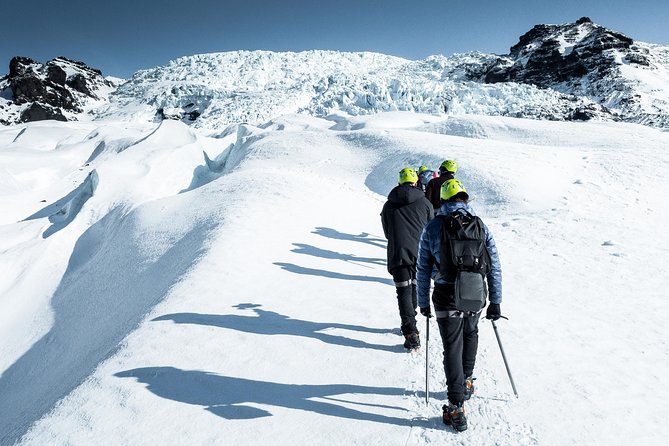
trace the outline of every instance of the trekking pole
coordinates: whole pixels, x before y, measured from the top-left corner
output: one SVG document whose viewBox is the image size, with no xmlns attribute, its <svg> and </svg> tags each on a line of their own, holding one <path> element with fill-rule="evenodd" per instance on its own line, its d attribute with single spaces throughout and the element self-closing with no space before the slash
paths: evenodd
<svg viewBox="0 0 669 446">
<path fill-rule="evenodd" d="M 501 340 L 494 320 L 491 320 L 494 331 L 502 356 L 509 379 L 515 395 L 518 399 L 518 394 L 511 373 L 506 356 L 504 350 L 502 346 Z"/>
<path fill-rule="evenodd" d="M 429 404 L 429 377 L 428 373 L 429 357 L 429 335 L 430 319 L 429 315 L 426 319 L 426 370 L 425 374 L 426 384 L 426 404 Z"/>
</svg>

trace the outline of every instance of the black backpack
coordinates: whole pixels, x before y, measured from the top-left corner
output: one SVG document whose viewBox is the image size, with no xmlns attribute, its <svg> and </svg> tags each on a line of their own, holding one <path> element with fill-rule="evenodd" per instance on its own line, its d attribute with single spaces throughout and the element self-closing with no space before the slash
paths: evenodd
<svg viewBox="0 0 669 446">
<path fill-rule="evenodd" d="M 486 236 L 483 223 L 479 217 L 475 216 L 464 210 L 459 210 L 448 216 L 439 216 L 442 220 L 442 229 L 440 247 L 440 276 L 445 278 L 447 282 L 455 284 L 454 296 L 456 309 L 462 311 L 476 312 L 483 308 L 488 294 L 485 278 L 489 272 L 491 261 L 486 246 Z"/>
</svg>

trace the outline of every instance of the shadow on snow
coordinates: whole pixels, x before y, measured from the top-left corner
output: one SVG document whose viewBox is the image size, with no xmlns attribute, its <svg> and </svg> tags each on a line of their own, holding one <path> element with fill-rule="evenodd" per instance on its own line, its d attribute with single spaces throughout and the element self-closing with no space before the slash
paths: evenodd
<svg viewBox="0 0 669 446">
<path fill-rule="evenodd" d="M 182 370 L 171 367 L 146 367 L 119 372 L 115 376 L 123 378 L 135 378 L 139 382 L 146 385 L 149 390 L 160 397 L 180 402 L 204 407 L 207 411 L 226 419 L 251 419 L 272 416 L 269 411 L 246 404 L 258 404 L 307 411 L 329 416 L 404 426 L 409 426 L 412 420 L 360 411 L 335 404 L 332 401 L 341 401 L 370 407 L 389 408 L 387 406 L 349 401 L 332 396 L 351 394 L 366 394 L 396 396 L 405 395 L 405 390 L 400 388 L 374 387 L 341 384 L 313 385 L 286 384 L 252 380 L 218 375 L 202 371 Z M 323 399 L 328 401 L 319 401 L 314 399 Z"/>
<path fill-rule="evenodd" d="M 392 333 L 394 330 L 387 329 L 371 328 L 362 326 L 336 323 L 321 323 L 296 319 L 271 311 L 260 309 L 258 305 L 246 304 L 240 304 L 236 308 L 245 309 L 252 309 L 257 316 L 225 315 L 220 315 L 189 313 L 182 313 L 163 315 L 153 321 L 163 321 L 170 320 L 177 324 L 190 324 L 212 326 L 237 330 L 242 332 L 265 335 L 286 335 L 307 337 L 317 339 L 325 343 L 356 348 L 367 348 L 393 352 L 405 352 L 402 346 L 377 345 L 354 339 L 322 332 L 328 329 L 340 329 L 370 333 Z"/>
<path fill-rule="evenodd" d="M 341 232 L 331 228 L 323 227 L 318 227 L 311 232 L 325 237 L 339 240 L 354 241 L 369 244 L 381 248 L 386 249 L 387 241 L 383 238 L 373 236 L 365 232 L 358 234 L 349 234 Z"/>
<path fill-rule="evenodd" d="M 301 266 L 289 263 L 278 262 L 274 262 L 274 264 L 287 271 L 297 274 L 318 276 L 322 277 L 352 281 L 375 282 L 395 287 L 392 280 L 368 276 L 352 275 L 317 269 L 302 267 Z"/>
<path fill-rule="evenodd" d="M 380 265 L 386 265 L 386 260 L 381 258 L 359 257 L 352 254 L 343 254 L 333 251 L 325 250 L 311 245 L 295 243 L 292 244 L 296 247 L 290 251 L 300 254 L 304 254 L 322 258 L 331 259 L 343 260 L 347 262 L 358 263 L 370 263 Z"/>
<path fill-rule="evenodd" d="M 120 343 L 141 321 L 151 308 L 163 299 L 172 285 L 185 273 L 200 254 L 212 225 L 205 222 L 190 228 L 180 228 L 162 254 L 153 259 L 146 256 L 132 235 L 141 218 L 134 211 L 125 216 L 118 207 L 84 232 L 76 242 L 65 273 L 51 299 L 54 321 L 51 329 L 0 376 L 0 444 L 13 444 L 27 431 L 31 424 L 43 416 L 62 398 L 84 381 L 100 362 L 114 354 Z"/>
</svg>

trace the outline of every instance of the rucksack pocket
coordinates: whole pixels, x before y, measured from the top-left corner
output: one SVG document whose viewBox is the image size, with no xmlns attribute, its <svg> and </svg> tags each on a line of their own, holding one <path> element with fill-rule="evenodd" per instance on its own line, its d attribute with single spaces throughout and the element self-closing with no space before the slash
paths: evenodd
<svg viewBox="0 0 669 446">
<path fill-rule="evenodd" d="M 483 277 L 480 273 L 465 271 L 458 271 L 455 282 L 455 290 L 454 294 L 455 308 L 460 311 L 478 312 L 484 306 L 487 295 L 487 287 Z"/>
</svg>

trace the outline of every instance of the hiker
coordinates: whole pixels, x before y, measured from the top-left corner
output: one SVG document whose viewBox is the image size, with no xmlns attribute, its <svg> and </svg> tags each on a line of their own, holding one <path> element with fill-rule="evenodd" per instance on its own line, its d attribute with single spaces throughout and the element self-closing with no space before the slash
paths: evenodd
<svg viewBox="0 0 669 446">
<path fill-rule="evenodd" d="M 440 196 L 441 187 L 448 179 L 454 179 L 454 175 L 458 168 L 457 163 L 453 160 L 444 160 L 439 168 L 439 176 L 429 181 L 426 187 L 425 194 L 427 198 L 433 205 L 435 212 L 441 207 Z"/>
<path fill-rule="evenodd" d="M 416 292 L 416 266 L 419 238 L 425 226 L 434 216 L 433 208 L 420 189 L 416 186 L 418 178 L 414 169 L 406 167 L 399 172 L 399 185 L 393 188 L 388 196 L 388 201 L 384 204 L 381 214 L 382 224 L 385 236 L 388 241 L 387 248 L 387 267 L 389 272 L 393 277 L 396 289 L 401 325 L 401 331 L 405 338 L 404 347 L 410 350 L 420 348 L 420 341 L 416 324 L 417 297 Z"/>
<path fill-rule="evenodd" d="M 433 304 L 444 351 L 444 367 L 447 385 L 448 404 L 443 406 L 443 421 L 458 431 L 467 430 L 467 424 L 463 404 L 474 393 L 473 374 L 478 344 L 478 322 L 489 289 L 489 303 L 485 317 L 494 321 L 501 317 L 502 283 L 501 268 L 497 249 L 491 233 L 468 204 L 469 195 L 460 180 L 450 179 L 442 185 L 440 196 L 442 204 L 435 218 L 427 224 L 421 236 L 417 269 L 418 302 L 421 314 L 429 318 L 431 314 L 429 296 L 431 279 L 434 279 Z"/>
<path fill-rule="evenodd" d="M 418 186 L 425 194 L 428 183 L 433 179 L 437 177 L 436 172 L 431 170 L 426 166 L 420 166 L 418 170 Z"/>
</svg>

